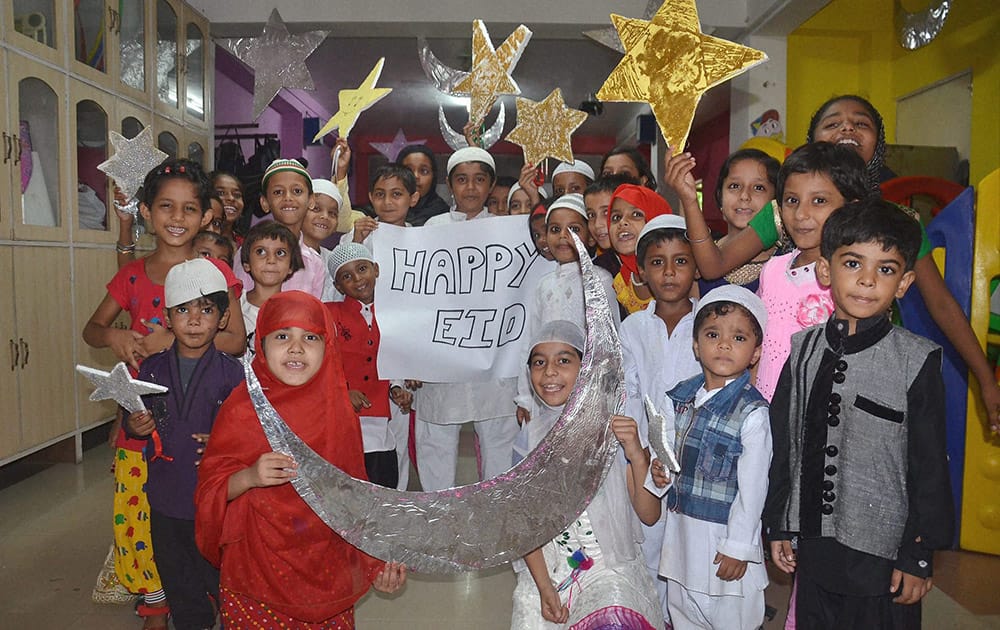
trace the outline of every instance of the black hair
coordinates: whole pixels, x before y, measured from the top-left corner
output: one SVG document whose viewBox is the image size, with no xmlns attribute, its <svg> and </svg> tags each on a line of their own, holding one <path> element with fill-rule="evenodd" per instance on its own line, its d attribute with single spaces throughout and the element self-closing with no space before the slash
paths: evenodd
<svg viewBox="0 0 1000 630">
<path fill-rule="evenodd" d="M 374 191 L 375 186 L 379 180 L 395 178 L 399 179 L 402 183 L 407 192 L 411 195 L 417 191 L 416 179 L 413 173 L 407 168 L 399 164 L 389 163 L 378 167 L 374 172 L 371 178 L 369 189 L 370 193 Z"/>
<path fill-rule="evenodd" d="M 695 339 L 703 326 L 709 315 L 714 315 L 719 318 L 734 312 L 740 312 L 746 316 L 751 324 L 756 340 L 755 347 L 761 347 L 763 339 L 763 332 L 761 327 L 755 316 L 744 306 L 735 302 L 727 301 L 713 302 L 701 308 L 696 315 L 693 327 Z"/>
<path fill-rule="evenodd" d="M 433 178 L 432 187 L 438 183 L 439 179 L 439 175 L 437 163 L 434 153 L 426 145 L 408 145 L 401 150 L 397 156 L 395 163 L 402 166 L 405 158 L 414 153 L 419 153 L 427 157 L 431 166 Z"/>
<path fill-rule="evenodd" d="M 272 220 L 259 222 L 250 229 L 241 247 L 240 256 L 241 264 L 249 264 L 251 250 L 254 244 L 265 239 L 277 240 L 283 243 L 288 247 L 290 259 L 290 275 L 304 268 L 304 264 L 301 252 L 299 241 L 287 227 Z"/>
<path fill-rule="evenodd" d="M 483 171 L 487 173 L 490 178 L 491 185 L 495 185 L 497 178 L 495 168 L 488 163 L 477 160 L 469 160 L 456 164 L 454 168 L 448 173 L 447 182 L 450 188 L 452 184 L 452 173 L 460 164 L 469 163 L 473 163 L 478 164 L 482 167 Z"/>
<path fill-rule="evenodd" d="M 185 304 L 195 303 L 197 307 L 201 301 L 206 301 L 215 306 L 219 313 L 220 318 L 226 313 L 229 307 L 229 296 L 227 291 L 218 291 L 205 294 L 181 304 L 166 308 L 167 315 L 169 316 L 171 311 Z"/>
<path fill-rule="evenodd" d="M 226 248 L 228 255 L 227 261 L 231 266 L 235 253 L 234 245 L 232 240 L 220 234 L 206 230 L 202 230 L 197 233 L 192 242 L 195 246 L 200 240 L 206 240 L 210 241 L 217 246 Z"/>
<path fill-rule="evenodd" d="M 516 178 L 508 176 L 498 176 L 496 180 L 496 187 L 504 187 L 509 188 L 519 181 Z"/>
<path fill-rule="evenodd" d="M 722 203 L 722 194 L 725 180 L 728 176 L 733 164 L 746 160 L 755 161 L 766 169 L 766 176 L 771 185 L 776 188 L 778 175 L 782 164 L 766 153 L 757 149 L 748 148 L 739 150 L 729 155 L 721 167 L 715 189 L 715 199 L 717 204 L 721 209 Z"/>
<path fill-rule="evenodd" d="M 645 257 L 648 250 L 651 246 L 664 242 L 678 240 L 687 243 L 688 241 L 685 230 L 677 228 L 665 228 L 660 228 L 654 229 L 643 235 L 639 241 L 636 248 L 636 260 L 639 267 L 645 268 Z"/>
<path fill-rule="evenodd" d="M 797 174 L 822 173 L 829 178 L 846 202 L 868 198 L 871 193 L 869 188 L 863 159 L 850 147 L 823 142 L 813 142 L 799 147 L 786 158 L 779 171 L 776 186 L 776 198 L 779 204 L 783 204 L 785 182 L 790 175 Z"/>
<path fill-rule="evenodd" d="M 821 256 L 829 262 L 838 248 L 858 243 L 879 243 L 886 252 L 896 249 L 904 259 L 905 271 L 912 270 L 918 256 L 922 240 L 922 231 L 918 221 L 897 205 L 877 197 L 872 197 L 867 199 L 847 204 L 828 218 L 822 230 Z"/>
<path fill-rule="evenodd" d="M 623 184 L 633 184 L 638 185 L 638 181 L 628 173 L 619 173 L 619 174 L 599 176 L 595 181 L 587 186 L 583 194 L 585 198 L 588 195 L 606 192 L 613 194 L 618 187 Z"/>
<path fill-rule="evenodd" d="M 165 161 L 147 173 L 142 186 L 141 195 L 141 202 L 148 208 L 152 208 L 156 197 L 165 182 L 174 179 L 179 179 L 190 182 L 195 188 L 195 193 L 199 201 L 203 213 L 209 210 L 212 188 L 210 183 L 201 166 L 196 162 L 183 158 L 178 158 Z"/>
<path fill-rule="evenodd" d="M 645 186 L 655 191 L 657 186 L 655 177 L 646 159 L 636 146 L 621 146 L 613 149 L 602 158 L 600 169 L 601 176 L 603 177 L 604 168 L 607 161 L 610 157 L 617 155 L 627 155 L 635 165 L 639 173 L 639 183 L 644 175 L 647 180 Z"/>
<path fill-rule="evenodd" d="M 245 193 L 245 188 L 241 179 L 236 175 L 230 172 L 221 170 L 215 170 L 208 175 L 208 176 L 213 187 L 214 187 L 216 180 L 221 177 L 228 177 L 232 179 L 236 182 L 241 193 Z"/>
<path fill-rule="evenodd" d="M 877 139 L 872 158 L 866 165 L 866 170 L 869 188 L 878 192 L 883 167 L 886 148 L 886 138 L 884 122 L 878 110 L 866 99 L 858 95 L 848 94 L 833 97 L 823 103 L 810 120 L 806 141 L 810 143 L 815 141 L 815 132 L 827 109 L 832 105 L 840 101 L 849 100 L 862 105 L 869 113 L 876 127 Z"/>
</svg>

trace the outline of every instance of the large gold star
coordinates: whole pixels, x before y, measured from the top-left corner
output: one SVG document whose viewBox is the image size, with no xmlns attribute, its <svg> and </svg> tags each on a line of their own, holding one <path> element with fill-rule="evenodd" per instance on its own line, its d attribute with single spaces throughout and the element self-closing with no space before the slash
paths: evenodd
<svg viewBox="0 0 1000 630">
<path fill-rule="evenodd" d="M 338 128 L 340 137 L 347 137 L 363 111 L 368 109 L 391 92 L 391 88 L 375 88 L 386 58 L 382 57 L 377 63 L 359 87 L 355 89 L 343 89 L 338 92 L 339 110 L 327 122 L 314 137 L 313 142 L 319 141 L 323 136 Z"/>
<path fill-rule="evenodd" d="M 473 24 L 472 57 L 472 68 L 469 74 L 453 87 L 456 94 L 466 94 L 470 96 L 470 118 L 477 126 L 482 124 L 497 98 L 501 94 L 520 94 L 519 88 L 511 75 L 532 33 L 526 26 L 521 25 L 504 41 L 499 50 L 495 50 L 484 23 L 476 19 Z"/>
<path fill-rule="evenodd" d="M 649 103 L 665 139 L 675 154 L 683 150 L 698 103 L 703 93 L 713 87 L 768 59 L 763 52 L 701 33 L 695 0 L 666 0 L 650 21 L 610 15 L 626 51 L 625 56 L 597 93 L 598 98 L 607 101 L 636 101 Z"/>
<path fill-rule="evenodd" d="M 571 134 L 586 121 L 587 114 L 578 110 L 567 108 L 563 100 L 560 89 L 556 87 L 541 103 L 517 97 L 517 125 L 507 136 L 506 140 L 523 147 L 525 163 L 536 165 L 547 157 L 553 157 L 567 163 L 574 162 L 571 143 Z"/>
</svg>

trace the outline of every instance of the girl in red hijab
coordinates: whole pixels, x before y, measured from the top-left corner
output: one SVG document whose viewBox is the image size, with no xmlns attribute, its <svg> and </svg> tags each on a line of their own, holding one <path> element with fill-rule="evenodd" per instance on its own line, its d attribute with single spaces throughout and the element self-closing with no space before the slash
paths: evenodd
<svg viewBox="0 0 1000 630">
<path fill-rule="evenodd" d="M 620 302 L 630 314 L 643 309 L 652 298 L 644 283 L 640 281 L 635 253 L 640 233 L 647 222 L 660 215 L 673 213 L 670 204 L 652 189 L 632 184 L 622 184 L 615 191 L 610 200 L 608 216 L 610 241 L 621 262 L 621 269 L 614 279 L 613 287 Z"/>
<path fill-rule="evenodd" d="M 199 481 L 196 491 L 196 540 L 203 555 L 221 569 L 220 609 L 225 628 L 354 628 L 354 603 L 371 587 L 391 593 L 405 584 L 405 568 L 392 562 L 388 565 L 361 552 L 338 536 L 305 504 L 288 481 L 295 476 L 295 462 L 286 455 L 272 451 L 260 425 L 245 382 L 235 390 L 220 409 L 199 470 Z M 327 310 L 318 300 L 300 291 L 281 292 L 267 301 L 259 312 L 252 367 L 269 401 L 295 433 L 325 459 L 356 478 L 366 478 L 360 428 L 348 396 L 332 322 Z"/>
</svg>

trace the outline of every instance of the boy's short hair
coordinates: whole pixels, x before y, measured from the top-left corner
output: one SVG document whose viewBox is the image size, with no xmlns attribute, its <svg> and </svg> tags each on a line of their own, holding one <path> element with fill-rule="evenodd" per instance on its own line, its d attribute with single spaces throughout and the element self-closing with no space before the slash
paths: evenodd
<svg viewBox="0 0 1000 630">
<path fill-rule="evenodd" d="M 695 317 L 693 328 L 695 337 L 696 337 L 703 326 L 707 318 L 712 315 L 719 317 L 735 312 L 740 312 L 744 314 L 750 322 L 756 339 L 755 344 L 758 347 L 762 345 L 763 337 L 763 332 L 760 325 L 749 309 L 742 305 L 734 302 L 724 301 L 718 301 L 707 305 L 699 309 Z"/>
<path fill-rule="evenodd" d="M 513 177 L 507 176 L 498 176 L 496 180 L 496 187 L 510 188 L 518 183 L 518 179 Z"/>
<path fill-rule="evenodd" d="M 192 303 L 197 307 L 201 302 L 206 301 L 210 303 L 218 310 L 220 317 L 226 313 L 229 307 L 229 299 L 228 292 L 222 291 L 217 291 L 199 297 L 173 307 L 165 307 L 169 317 L 170 312 L 182 305 Z"/>
<path fill-rule="evenodd" d="M 416 179 L 411 170 L 403 166 L 393 163 L 389 163 L 378 167 L 375 171 L 370 181 L 369 192 L 374 192 L 375 186 L 379 180 L 384 179 L 398 178 L 402 183 L 407 192 L 411 195 L 417 191 Z"/>
<path fill-rule="evenodd" d="M 627 173 L 620 173 L 618 174 L 601 176 L 586 187 L 583 194 L 585 196 L 605 192 L 613 194 L 616 189 L 623 184 L 638 184 L 637 180 Z"/>
<path fill-rule="evenodd" d="M 200 230 L 193 239 L 193 243 L 196 244 L 200 241 L 209 241 L 214 245 L 225 248 L 228 253 L 228 261 L 231 265 L 235 254 L 234 245 L 232 240 L 218 233 L 205 230 Z"/>
<path fill-rule="evenodd" d="M 822 257 L 829 261 L 837 249 L 857 243 L 879 243 L 886 252 L 897 249 L 905 261 L 905 271 L 912 270 L 917 259 L 922 240 L 922 234 L 919 222 L 898 206 L 881 198 L 871 198 L 849 203 L 827 218 L 822 231 L 821 250 Z"/>
<path fill-rule="evenodd" d="M 784 187 L 788 177 L 794 174 L 822 173 L 828 177 L 847 202 L 864 199 L 871 194 L 867 178 L 865 161 L 850 147 L 823 142 L 814 142 L 801 146 L 789 155 L 779 170 L 776 187 L 776 197 L 780 205 L 784 196 Z"/>
<path fill-rule="evenodd" d="M 304 268 L 304 264 L 299 242 L 288 228 L 275 221 L 271 220 L 258 223 L 252 227 L 248 233 L 240 251 L 240 259 L 242 264 L 248 265 L 250 261 L 250 252 L 254 244 L 265 239 L 277 240 L 288 246 L 290 258 L 290 272 L 294 273 Z"/>
<path fill-rule="evenodd" d="M 756 162 L 765 168 L 767 179 L 772 186 L 776 186 L 778 176 L 781 166 L 780 162 L 763 151 L 751 148 L 744 148 L 734 152 L 727 157 L 720 170 L 715 189 L 715 199 L 717 204 L 721 209 L 722 203 L 722 196 L 724 181 L 728 176 L 731 168 L 734 163 L 747 160 Z"/>
</svg>

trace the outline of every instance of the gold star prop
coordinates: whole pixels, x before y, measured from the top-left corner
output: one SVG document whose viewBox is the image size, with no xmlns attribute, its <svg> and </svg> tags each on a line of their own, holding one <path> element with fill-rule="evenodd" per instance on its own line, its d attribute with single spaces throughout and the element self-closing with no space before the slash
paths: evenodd
<svg viewBox="0 0 1000 630">
<path fill-rule="evenodd" d="M 147 126 L 140 133 L 130 140 L 113 130 L 110 131 L 109 136 L 114 153 L 109 159 L 99 164 L 97 168 L 113 179 L 126 198 L 133 199 L 141 187 L 147 173 L 162 163 L 169 156 L 154 146 L 151 127 Z"/>
<path fill-rule="evenodd" d="M 392 88 L 375 88 L 380 75 L 386 58 L 382 57 L 377 63 L 359 87 L 355 89 L 343 89 L 338 92 L 339 109 L 335 115 L 329 119 L 314 137 L 312 141 L 316 142 L 335 129 L 339 129 L 339 137 L 347 137 L 363 111 L 368 109 L 391 92 Z"/>
<path fill-rule="evenodd" d="M 146 410 L 141 399 L 141 395 L 164 393 L 168 391 L 167 387 L 152 383 L 132 379 L 124 362 L 120 362 L 114 366 L 111 373 L 81 365 L 76 365 L 76 370 L 85 376 L 95 387 L 94 392 L 89 396 L 89 400 L 94 401 L 113 399 L 130 413 Z"/>
<path fill-rule="evenodd" d="M 553 157 L 567 163 L 574 162 L 571 143 L 571 134 L 585 122 L 587 114 L 578 110 L 567 108 L 563 100 L 560 89 L 556 87 L 541 103 L 517 97 L 517 125 L 507 136 L 506 140 L 523 147 L 525 163 L 537 165 L 547 157 Z"/>
<path fill-rule="evenodd" d="M 663 135 L 674 154 L 683 151 L 698 102 L 705 91 L 768 59 L 763 52 L 701 33 L 695 0 L 666 0 L 650 21 L 610 15 L 626 51 L 625 56 L 596 94 L 603 101 L 628 101 L 649 102 Z"/>
<path fill-rule="evenodd" d="M 470 118 L 477 126 L 482 124 L 500 94 L 520 94 L 519 88 L 511 75 L 532 33 L 526 26 L 521 25 L 504 41 L 499 50 L 495 50 L 484 23 L 476 19 L 473 24 L 472 57 L 472 71 L 454 87 L 455 94 L 470 95 Z"/>
</svg>

